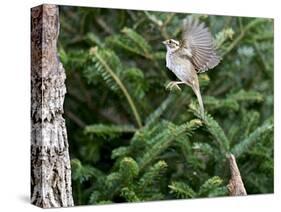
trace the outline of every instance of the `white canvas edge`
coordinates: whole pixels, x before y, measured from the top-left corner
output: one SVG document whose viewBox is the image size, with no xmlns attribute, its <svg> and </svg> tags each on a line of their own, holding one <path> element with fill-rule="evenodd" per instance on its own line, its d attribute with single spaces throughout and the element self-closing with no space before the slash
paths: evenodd
<svg viewBox="0 0 281 212">
<path fill-rule="evenodd" d="M 1 38 L 2 44 L 0 52 L 1 64 L 1 81 L 0 86 L 1 96 L 5 101 L 1 100 L 1 129 L 0 138 L 1 143 L 0 154 L 1 159 L 0 190 L 0 211 L 33 211 L 42 210 L 29 204 L 30 172 L 30 144 L 30 125 L 29 121 L 30 109 L 30 79 L 29 75 L 30 57 L 30 48 L 29 44 L 30 32 L 30 8 L 42 3 L 48 3 L 97 7 L 133 9 L 194 13 L 198 13 L 218 15 L 229 15 L 274 18 L 275 25 L 274 72 L 274 89 L 275 93 L 274 97 L 275 105 L 274 117 L 275 121 L 274 137 L 275 161 L 275 181 L 274 186 L 275 190 L 274 194 L 264 195 L 257 195 L 242 197 L 206 198 L 207 199 L 161 201 L 141 203 L 107 205 L 101 206 L 84 206 L 61 209 L 52 209 L 52 211 L 120 211 L 125 212 L 133 211 L 135 212 L 149 210 L 153 211 L 157 210 L 166 211 L 229 211 L 242 211 L 249 210 L 257 212 L 260 211 L 276 211 L 281 202 L 280 189 L 280 152 L 281 148 L 280 143 L 280 113 L 278 109 L 280 106 L 280 96 L 279 91 L 281 91 L 280 74 L 280 56 L 281 45 L 280 41 L 281 35 L 281 18 L 280 7 L 277 0 L 255 1 L 236 0 L 231 1 L 211 0 L 207 1 L 189 0 L 175 0 L 171 1 L 159 0 L 141 0 L 135 1 L 131 0 L 83 0 L 37 1 L 33 0 L 21 1 L 14 1 L 10 0 L 1 2 Z"/>
</svg>

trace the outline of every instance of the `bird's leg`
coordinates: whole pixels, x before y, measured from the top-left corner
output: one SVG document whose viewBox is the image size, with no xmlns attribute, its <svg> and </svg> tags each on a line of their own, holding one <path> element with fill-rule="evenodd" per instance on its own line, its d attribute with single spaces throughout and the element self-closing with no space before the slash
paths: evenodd
<svg viewBox="0 0 281 212">
<path fill-rule="evenodd" d="M 172 90 L 173 87 L 175 87 L 179 90 L 181 90 L 181 88 L 177 85 L 180 84 L 185 84 L 185 82 L 179 81 L 172 81 L 168 83 L 166 87 L 166 89 Z"/>
</svg>

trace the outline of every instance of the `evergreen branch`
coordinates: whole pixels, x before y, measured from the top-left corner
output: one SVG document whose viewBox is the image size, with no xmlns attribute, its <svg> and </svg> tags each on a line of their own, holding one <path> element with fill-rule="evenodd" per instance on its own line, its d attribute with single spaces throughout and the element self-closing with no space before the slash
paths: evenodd
<svg viewBox="0 0 281 212">
<path fill-rule="evenodd" d="M 89 200 L 89 204 L 97 204 L 101 195 L 102 194 L 98 191 L 97 190 L 93 191 L 90 195 Z"/>
<path fill-rule="evenodd" d="M 168 167 L 166 162 L 162 160 L 160 160 L 148 169 L 139 180 L 136 187 L 136 191 L 138 191 L 138 193 L 141 193 L 151 185 L 156 182 L 160 178 L 162 174 L 167 168 Z"/>
<path fill-rule="evenodd" d="M 100 200 L 102 201 L 98 201 L 97 204 L 102 205 L 107 204 L 111 204 L 114 202 L 110 200 Z"/>
<path fill-rule="evenodd" d="M 159 118 L 172 102 L 174 101 L 175 97 L 174 95 L 169 95 L 161 104 L 156 110 L 155 110 L 147 117 L 145 122 L 147 126 L 151 125 L 153 123 L 159 119 Z"/>
<path fill-rule="evenodd" d="M 153 54 L 153 58 L 157 60 L 162 60 L 166 58 L 166 52 L 162 51 L 157 51 L 159 52 L 154 52 Z"/>
<path fill-rule="evenodd" d="M 211 109 L 219 109 L 223 108 L 230 109 L 234 111 L 237 111 L 239 109 L 239 105 L 237 101 L 236 100 L 231 98 L 223 99 L 218 99 L 212 96 L 206 96 L 204 99 L 205 106 L 206 105 L 208 105 L 208 108 Z"/>
<path fill-rule="evenodd" d="M 90 32 L 86 34 L 86 38 L 85 38 L 87 42 L 89 42 L 91 46 L 96 45 L 100 47 L 104 48 L 105 45 L 104 44 L 99 37 L 95 34 L 91 32 Z"/>
<path fill-rule="evenodd" d="M 153 23 L 160 28 L 160 26 L 161 28 L 163 24 L 162 20 L 158 19 L 157 18 L 155 15 L 151 14 L 147 11 L 144 11 L 144 13 L 149 20 Z"/>
<path fill-rule="evenodd" d="M 212 116 L 208 114 L 205 118 L 204 122 L 208 130 L 216 140 L 219 143 L 220 147 L 221 153 L 224 154 L 228 152 L 230 147 L 229 148 L 230 143 L 225 134 L 223 130 L 218 123 L 218 122 L 215 121 Z"/>
<path fill-rule="evenodd" d="M 123 33 L 133 41 L 134 41 L 135 45 L 136 45 L 141 48 L 147 57 L 149 58 L 151 56 L 149 56 L 151 51 L 151 47 L 147 42 L 142 36 L 132 29 L 125 27 L 122 31 Z"/>
<path fill-rule="evenodd" d="M 104 197 L 110 198 L 110 199 L 114 197 L 114 195 L 118 194 L 122 188 L 123 187 L 131 186 L 132 183 L 134 178 L 138 175 L 139 171 L 139 169 L 138 165 L 135 160 L 129 157 L 125 157 L 120 161 L 118 170 L 114 172 L 111 172 L 108 176 L 104 177 L 103 176 L 103 181 L 98 184 L 102 189 Z"/>
<path fill-rule="evenodd" d="M 143 72 L 141 69 L 135 67 L 131 68 L 128 68 L 122 71 L 122 80 L 128 82 L 126 83 L 128 88 L 128 89 L 133 97 L 139 101 L 137 102 L 143 103 L 140 105 L 144 105 L 146 103 L 145 99 L 147 90 L 148 90 L 148 85 Z"/>
<path fill-rule="evenodd" d="M 226 28 L 222 29 L 219 33 L 217 33 L 215 37 L 216 37 L 215 40 L 215 45 L 216 49 L 219 49 L 226 40 L 231 39 L 232 39 L 232 38 L 234 34 L 234 32 L 232 28 Z"/>
<path fill-rule="evenodd" d="M 208 84 L 209 86 L 210 80 L 210 79 L 208 75 L 203 73 L 198 76 L 200 87 L 203 88 L 207 86 Z"/>
<path fill-rule="evenodd" d="M 107 38 L 106 41 L 109 45 L 111 43 L 126 50 L 135 54 L 137 54 L 151 60 L 153 59 L 153 56 L 151 51 L 151 47 L 148 43 L 142 36 L 132 29 L 126 27 L 122 29 L 122 33 L 124 33 L 124 35 L 115 35 Z"/>
<path fill-rule="evenodd" d="M 179 154 L 183 156 L 183 162 L 189 169 L 198 170 L 203 170 L 206 168 L 207 162 L 211 158 L 213 157 L 214 153 L 212 146 L 207 143 L 201 143 L 192 141 L 185 136 L 184 136 L 177 138 L 175 145 L 177 147 L 178 145 L 181 151 Z M 183 170 L 182 169 L 183 173 L 187 173 Z"/>
<path fill-rule="evenodd" d="M 133 44 L 132 43 L 130 39 L 122 35 L 114 35 L 114 36 L 107 38 L 107 41 L 109 47 L 109 44 L 113 44 L 128 51 L 141 56 L 146 57 L 148 56 L 143 52 L 143 51 Z"/>
<path fill-rule="evenodd" d="M 136 108 L 135 104 L 133 101 L 126 88 L 120 79 L 108 65 L 100 55 L 98 52 L 97 48 L 90 50 L 91 54 L 95 55 L 95 56 L 100 62 L 103 66 L 105 71 L 107 71 L 116 83 L 118 85 L 125 96 L 132 110 L 138 125 L 138 127 L 142 128 L 142 123 L 138 112 Z"/>
<path fill-rule="evenodd" d="M 133 179 L 133 178 L 137 176 L 139 172 L 139 168 L 138 165 L 134 159 L 129 157 L 126 157 L 122 159 L 120 163 L 119 171 L 122 176 L 122 181 L 127 185 L 131 183 Z"/>
<path fill-rule="evenodd" d="M 115 137 L 124 133 L 133 133 L 137 130 L 132 126 L 128 126 L 124 125 L 125 126 L 115 125 L 96 124 L 92 125 L 90 125 L 85 127 L 84 132 L 86 134 L 94 134 L 98 136 L 104 137 L 108 136 L 112 138 Z"/>
<path fill-rule="evenodd" d="M 245 101 L 258 102 L 262 102 L 264 98 L 263 97 L 259 92 L 251 91 L 246 91 L 242 89 L 238 92 L 230 95 L 228 95 L 228 99 L 233 99 L 237 101 Z"/>
<path fill-rule="evenodd" d="M 252 129 L 256 128 L 258 124 L 260 118 L 260 114 L 258 112 L 254 111 L 248 111 L 243 113 L 246 114 L 243 117 L 241 128 L 242 131 L 243 129 L 243 138 L 241 135 L 241 138 L 246 139 L 244 138 L 248 137 Z"/>
<path fill-rule="evenodd" d="M 209 196 L 210 193 L 216 189 L 221 185 L 223 181 L 220 177 L 216 176 L 213 177 L 204 182 L 204 184 L 200 186 L 199 193 L 198 191 L 198 196 Z"/>
<path fill-rule="evenodd" d="M 254 43 L 255 53 L 256 51 L 258 58 L 259 56 L 259 60 L 258 60 L 260 64 L 261 64 L 263 68 L 262 69 L 266 76 L 271 77 L 269 74 L 270 71 L 271 73 L 271 67 L 266 58 L 262 53 L 259 46 L 257 41 L 255 41 Z"/>
<path fill-rule="evenodd" d="M 208 114 L 205 112 L 203 119 L 204 124 L 210 133 L 215 139 L 219 145 L 221 154 L 226 154 L 229 150 L 230 143 L 223 130 L 220 126 L 214 119 L 210 114 Z M 192 102 L 189 106 L 191 112 L 196 116 L 200 118 L 202 118 L 202 116 L 200 112 L 199 107 L 196 106 L 194 102 Z"/>
<path fill-rule="evenodd" d="M 139 202 L 140 200 L 139 198 L 133 190 L 127 187 L 125 187 L 121 189 L 121 196 L 125 198 L 128 202 Z"/>
<path fill-rule="evenodd" d="M 127 155 L 128 155 L 129 151 L 130 153 L 130 149 L 131 148 L 127 147 L 121 146 L 123 147 L 119 147 L 117 148 L 112 150 L 111 157 L 111 159 L 116 159 L 118 157 L 123 157 Z"/>
<path fill-rule="evenodd" d="M 265 121 L 263 125 L 259 127 L 254 131 L 245 139 L 233 147 L 231 152 L 237 157 L 238 157 L 241 155 L 251 147 L 261 136 L 272 131 L 273 129 L 273 127 L 272 118 L 270 118 L 266 121 Z"/>
<path fill-rule="evenodd" d="M 106 191 L 104 191 L 110 195 L 113 195 L 120 189 L 122 180 L 122 175 L 118 172 L 112 172 L 107 176 L 106 176 L 105 181 Z"/>
<path fill-rule="evenodd" d="M 168 148 L 173 140 L 166 130 L 163 131 L 163 132 L 159 134 L 154 138 L 152 142 L 157 143 L 153 146 L 147 151 L 144 154 L 140 159 L 139 164 L 140 169 L 142 169 L 151 162 L 156 159 L 157 156 L 167 148 Z"/>
<path fill-rule="evenodd" d="M 151 139 L 150 143 L 154 144 L 153 146 L 149 148 L 147 152 L 140 158 L 139 165 L 140 169 L 142 169 L 148 164 L 154 160 L 155 160 L 158 155 L 171 145 L 171 144 L 176 138 L 181 136 L 185 133 L 189 133 L 189 135 L 203 123 L 199 119 L 195 119 L 188 122 L 186 123 L 178 126 L 168 122 L 165 129 L 162 129 L 162 132 L 158 133 L 155 137 Z"/>
<path fill-rule="evenodd" d="M 77 159 L 72 159 L 71 162 L 72 172 L 72 176 L 73 180 L 77 180 L 81 183 L 82 183 L 88 180 L 92 177 L 98 178 L 103 177 L 104 177 L 104 174 L 99 170 L 89 165 L 82 165 L 82 163 Z"/>
<path fill-rule="evenodd" d="M 169 184 L 168 186 L 170 189 L 170 193 L 173 194 L 178 198 L 184 199 L 188 198 L 192 198 L 196 197 L 196 193 L 195 192 L 190 186 L 183 182 L 177 181 L 179 182 L 172 182 L 170 186 Z"/>
<path fill-rule="evenodd" d="M 249 30 L 258 24 L 262 23 L 263 22 L 265 21 L 262 19 L 255 19 L 249 23 L 240 33 L 236 38 L 228 47 L 224 52 L 222 55 L 222 57 L 223 57 L 229 53 L 234 47 L 235 49 L 235 46 L 239 44 L 239 43 L 243 38 Z"/>
<path fill-rule="evenodd" d="M 214 152 L 214 151 L 212 147 L 209 143 L 197 142 L 195 142 L 192 146 L 192 151 L 199 151 L 205 155 L 209 156 L 209 157 L 213 156 Z"/>
</svg>

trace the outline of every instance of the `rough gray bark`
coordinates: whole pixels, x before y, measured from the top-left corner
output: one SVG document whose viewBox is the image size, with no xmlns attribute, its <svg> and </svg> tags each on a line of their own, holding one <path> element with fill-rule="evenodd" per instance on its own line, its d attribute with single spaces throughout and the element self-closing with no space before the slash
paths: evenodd
<svg viewBox="0 0 281 212">
<path fill-rule="evenodd" d="M 229 163 L 230 167 L 231 178 L 227 187 L 228 187 L 230 197 L 231 196 L 240 196 L 247 195 L 247 193 L 242 180 L 239 169 L 236 162 L 235 156 L 232 154 L 230 154 L 228 158 L 229 159 Z"/>
<path fill-rule="evenodd" d="M 57 56 L 57 40 L 59 32 L 59 20 L 58 7 L 54 5 L 42 5 L 31 9 L 31 131 L 31 203 L 44 208 L 73 206 L 72 190 L 71 185 L 71 171 L 66 128 L 64 118 L 62 117 L 63 111 L 63 106 L 66 89 L 64 82 L 66 77 L 64 69 Z"/>
</svg>

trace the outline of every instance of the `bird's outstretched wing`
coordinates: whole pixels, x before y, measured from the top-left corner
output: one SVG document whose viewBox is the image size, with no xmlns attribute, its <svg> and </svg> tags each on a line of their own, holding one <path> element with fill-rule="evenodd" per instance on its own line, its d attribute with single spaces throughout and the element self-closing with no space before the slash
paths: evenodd
<svg viewBox="0 0 281 212">
<path fill-rule="evenodd" d="M 204 23 L 199 23 L 198 19 L 194 19 L 190 17 L 183 20 L 183 31 L 182 36 L 181 47 L 186 51 L 191 53 L 191 60 L 195 68 L 198 73 L 204 72 L 215 67 L 220 62 L 220 58 L 217 54 L 215 50 L 212 36 L 207 27 L 205 27 Z"/>
</svg>

